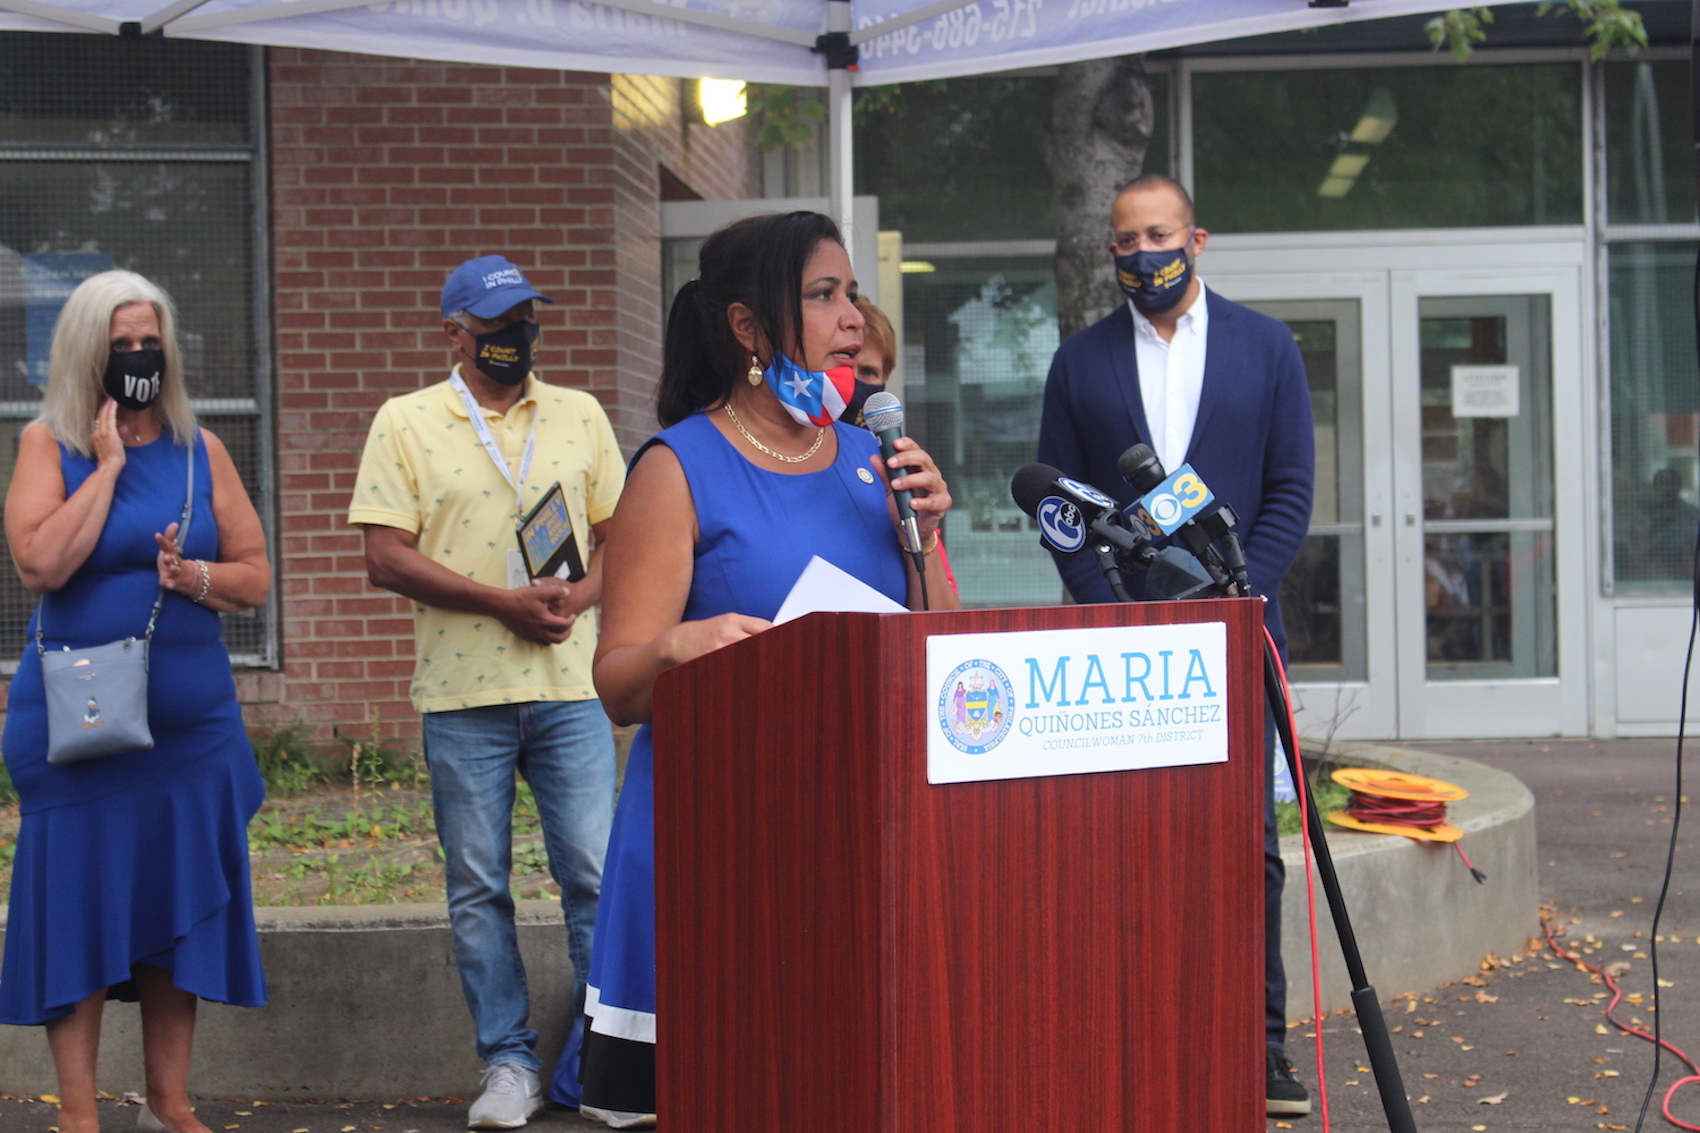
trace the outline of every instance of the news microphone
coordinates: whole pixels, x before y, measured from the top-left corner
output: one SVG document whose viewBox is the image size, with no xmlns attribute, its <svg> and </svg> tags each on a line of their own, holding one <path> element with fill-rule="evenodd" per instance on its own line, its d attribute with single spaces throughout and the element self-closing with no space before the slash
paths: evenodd
<svg viewBox="0 0 1700 1133">
<path fill-rule="evenodd" d="M 1011 494 L 1019 506 L 1039 523 L 1042 544 L 1065 554 L 1074 554 L 1090 545 L 1105 579 L 1117 601 L 1133 601 L 1122 574 L 1143 568 L 1153 551 L 1130 527 L 1117 501 L 1092 486 L 1067 477 L 1054 467 L 1036 463 L 1019 468 L 1011 480 Z"/>
<path fill-rule="evenodd" d="M 1216 579 L 1206 570 L 1197 557 L 1177 547 L 1169 546 L 1156 551 L 1144 579 L 1143 588 L 1148 597 L 1154 600 L 1183 600 L 1208 596 L 1219 587 Z"/>
<path fill-rule="evenodd" d="M 900 400 L 892 393 L 882 390 L 868 396 L 862 410 L 862 419 L 865 427 L 879 439 L 882 456 L 888 479 L 895 479 L 907 475 L 907 470 L 894 469 L 889 463 L 890 458 L 898 454 L 894 443 L 904 432 L 904 411 Z M 909 489 L 893 490 L 899 519 L 907 536 L 910 552 L 919 560 L 922 550 L 917 518 L 912 505 L 912 493 Z"/>
<path fill-rule="evenodd" d="M 1213 494 L 1189 465 L 1184 464 L 1172 474 L 1166 475 L 1158 457 L 1149 445 L 1135 444 L 1118 458 L 1118 468 L 1124 479 L 1142 494 L 1129 511 L 1134 522 L 1150 540 L 1172 535 L 1189 523 L 1214 501 Z"/>
<path fill-rule="evenodd" d="M 1224 591 L 1250 594 L 1237 537 L 1233 535 L 1227 563 L 1214 542 L 1230 535 L 1238 516 L 1225 504 L 1206 516 L 1201 514 L 1214 500 L 1213 494 L 1188 463 L 1166 476 L 1160 460 L 1151 447 L 1142 443 L 1129 447 L 1118 460 L 1118 471 L 1141 495 L 1131 509 L 1134 524 L 1149 541 L 1176 534 Z"/>
<path fill-rule="evenodd" d="M 1019 507 L 1037 521 L 1044 544 L 1064 553 L 1075 553 L 1085 548 L 1089 537 L 1095 537 L 1124 553 L 1139 556 L 1145 550 L 1144 541 L 1128 527 L 1117 502 L 1096 488 L 1070 478 L 1054 467 L 1031 462 L 1016 471 L 1011 481 L 1011 495 Z"/>
<path fill-rule="evenodd" d="M 1118 470 L 1125 480 L 1142 495 L 1157 487 L 1166 477 L 1162 463 L 1152 447 L 1143 443 L 1136 443 L 1124 452 L 1118 460 Z"/>
</svg>

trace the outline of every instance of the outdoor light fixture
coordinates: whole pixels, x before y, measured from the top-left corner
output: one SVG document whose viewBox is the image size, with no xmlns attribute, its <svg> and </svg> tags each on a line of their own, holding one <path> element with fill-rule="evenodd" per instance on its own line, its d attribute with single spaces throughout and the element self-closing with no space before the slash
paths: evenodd
<svg viewBox="0 0 1700 1133">
<path fill-rule="evenodd" d="M 900 261 L 900 273 L 905 274 L 920 274 L 936 272 L 936 267 L 932 262 L 916 260 Z"/>
<path fill-rule="evenodd" d="M 744 81 L 705 78 L 698 80 L 698 103 L 703 122 L 711 127 L 743 116 L 748 112 Z"/>
<path fill-rule="evenodd" d="M 1363 147 L 1378 145 L 1386 140 L 1396 126 L 1398 118 L 1396 104 L 1387 88 L 1378 88 L 1348 138 L 1345 148 L 1338 154 L 1317 191 L 1317 196 L 1338 200 L 1348 194 L 1370 161 L 1370 155 Z"/>
</svg>

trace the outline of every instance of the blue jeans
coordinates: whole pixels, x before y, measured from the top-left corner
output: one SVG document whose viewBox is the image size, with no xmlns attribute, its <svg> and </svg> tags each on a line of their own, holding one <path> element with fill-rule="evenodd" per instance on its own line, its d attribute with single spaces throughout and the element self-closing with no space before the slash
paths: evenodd
<svg viewBox="0 0 1700 1133">
<path fill-rule="evenodd" d="M 567 1050 L 577 1049 L 604 861 L 613 812 L 615 757 L 610 724 L 598 699 L 570 702 L 539 701 L 424 714 L 424 748 L 431 781 L 437 831 L 444 852 L 453 943 L 463 988 L 475 1025 L 477 1055 L 488 1064 L 507 1062 L 542 1070 L 535 1051 L 538 1035 L 528 1026 L 529 995 L 514 922 L 515 907 L 510 887 L 512 856 L 511 816 L 516 794 L 516 772 L 530 784 L 538 805 L 551 875 L 561 887 L 569 956 L 575 973 L 574 1028 Z"/>
</svg>

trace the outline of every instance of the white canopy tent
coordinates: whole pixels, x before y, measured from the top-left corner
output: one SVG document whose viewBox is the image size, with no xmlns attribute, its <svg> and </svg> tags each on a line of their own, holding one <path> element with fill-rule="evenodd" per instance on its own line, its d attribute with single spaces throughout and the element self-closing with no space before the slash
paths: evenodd
<svg viewBox="0 0 1700 1133">
<path fill-rule="evenodd" d="M 1361 20 L 1427 13 L 1457 6 L 1457 0 L 1084 0 L 175 0 L 161 7 L 158 0 L 0 0 L 0 30 L 79 31 L 130 36 L 149 34 L 448 61 L 691 78 L 709 77 L 828 87 L 831 195 L 837 217 L 847 222 L 852 185 L 850 100 L 853 87 L 959 76 L 1058 64 Z M 1473 0 L 1476 5 L 1518 0 Z"/>
</svg>

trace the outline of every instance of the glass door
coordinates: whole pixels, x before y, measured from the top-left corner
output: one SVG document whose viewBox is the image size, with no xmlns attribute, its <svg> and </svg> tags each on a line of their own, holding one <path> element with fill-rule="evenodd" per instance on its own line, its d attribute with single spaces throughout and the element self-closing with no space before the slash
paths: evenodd
<svg viewBox="0 0 1700 1133">
<path fill-rule="evenodd" d="M 1386 520 L 1391 492 L 1391 470 L 1385 459 L 1388 394 L 1387 272 L 1295 279 L 1290 275 L 1214 275 L 1208 281 L 1225 295 L 1287 324 L 1303 358 L 1310 389 L 1316 451 L 1315 497 L 1308 535 L 1282 586 L 1280 598 L 1289 640 L 1290 673 L 1301 731 L 1309 737 L 1349 739 L 1396 736 L 1398 691 L 1395 683 L 1391 528 Z"/>
<path fill-rule="evenodd" d="M 1538 294 L 1419 300 L 1420 402 L 1425 678 L 1428 682 L 1557 677 L 1549 295 Z"/>
<path fill-rule="evenodd" d="M 1262 254 L 1236 253 L 1236 272 L 1212 271 L 1210 286 L 1288 324 L 1306 364 L 1316 433 L 1316 488 L 1311 527 L 1281 594 L 1300 729 L 1316 739 L 1405 739 L 1585 734 L 1586 483 L 1594 473 L 1583 421 L 1581 275 L 1574 266 L 1522 270 L 1321 272 L 1298 277 L 1263 270 Z M 1422 250 L 1431 263 L 1457 259 L 1437 248 Z"/>
<path fill-rule="evenodd" d="M 1400 677 L 1399 733 L 1403 738 L 1581 734 L 1587 727 L 1587 700 L 1582 676 L 1585 446 L 1580 411 L 1581 322 L 1578 274 L 1563 270 L 1537 273 L 1393 273 L 1393 444 L 1396 499 L 1396 631 Z"/>
</svg>

